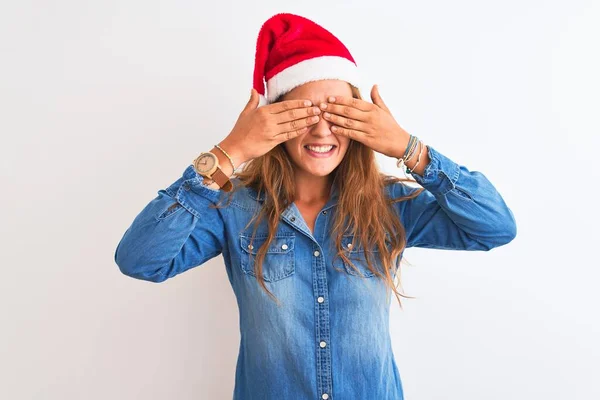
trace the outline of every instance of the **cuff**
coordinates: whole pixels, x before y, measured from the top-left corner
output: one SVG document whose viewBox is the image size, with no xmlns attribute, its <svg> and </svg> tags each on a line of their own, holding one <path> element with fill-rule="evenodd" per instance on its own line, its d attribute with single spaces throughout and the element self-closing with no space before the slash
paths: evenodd
<svg viewBox="0 0 600 400">
<path fill-rule="evenodd" d="M 197 217 L 200 217 L 200 211 L 207 207 L 209 203 L 216 204 L 220 199 L 223 191 L 219 189 L 214 189 L 207 186 L 204 182 L 204 177 L 196 172 L 191 163 L 184 171 L 181 178 L 180 178 L 166 189 L 167 193 L 181 204 L 185 208 Z"/>
<path fill-rule="evenodd" d="M 428 149 L 428 153 L 430 158 L 430 162 L 426 167 L 422 176 L 412 172 L 410 174 L 415 180 L 419 184 L 435 195 L 443 195 L 455 188 L 455 184 L 459 177 L 460 171 L 460 167 L 458 164 L 442 154 L 430 145 L 426 145 Z"/>
</svg>

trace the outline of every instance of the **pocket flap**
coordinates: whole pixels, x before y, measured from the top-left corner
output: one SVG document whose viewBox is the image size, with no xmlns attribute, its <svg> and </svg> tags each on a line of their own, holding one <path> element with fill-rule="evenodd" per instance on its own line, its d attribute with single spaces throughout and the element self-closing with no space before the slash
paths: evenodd
<svg viewBox="0 0 600 400">
<path fill-rule="evenodd" d="M 342 240 L 341 245 L 344 250 L 349 253 L 364 253 L 364 248 L 362 244 L 358 242 L 358 237 L 356 238 L 356 242 L 353 244 L 355 235 L 351 234 L 346 234 L 342 236 Z M 371 252 L 378 252 L 378 250 L 376 247 L 371 250 Z"/>
<path fill-rule="evenodd" d="M 295 242 L 293 234 L 277 234 L 269 245 L 266 253 L 287 253 L 294 249 L 294 244 Z M 251 243 L 252 235 L 240 234 L 240 244 L 243 251 L 255 255 L 257 254 L 259 249 L 267 240 L 267 236 L 259 235 L 257 234 Z"/>
</svg>

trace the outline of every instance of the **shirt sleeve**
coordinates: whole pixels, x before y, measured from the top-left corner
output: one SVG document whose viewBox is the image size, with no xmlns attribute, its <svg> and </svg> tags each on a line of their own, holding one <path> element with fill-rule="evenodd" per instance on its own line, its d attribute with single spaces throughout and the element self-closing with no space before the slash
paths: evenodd
<svg viewBox="0 0 600 400">
<path fill-rule="evenodd" d="M 117 246 L 114 255 L 115 261 L 122 273 L 133 278 L 154 282 L 162 282 L 193 267 L 198 266 L 222 253 L 225 239 L 224 208 L 216 209 L 208 206 L 218 203 L 223 191 L 211 188 L 204 184 L 204 177 L 198 174 L 190 164 L 179 179 L 164 189 L 158 190 L 158 195 L 143 208 L 126 231 Z"/>
<path fill-rule="evenodd" d="M 488 250 L 508 243 L 515 238 L 517 230 L 514 216 L 500 194 L 483 173 L 476 171 L 471 171 L 442 154 L 428 144 L 430 162 L 426 167 L 422 176 L 411 172 L 412 178 L 425 189 L 413 199 L 396 203 L 406 232 L 407 242 L 406 248 L 415 247 L 456 250 Z M 394 198 L 406 196 L 420 189 L 398 182 L 393 186 Z"/>
</svg>

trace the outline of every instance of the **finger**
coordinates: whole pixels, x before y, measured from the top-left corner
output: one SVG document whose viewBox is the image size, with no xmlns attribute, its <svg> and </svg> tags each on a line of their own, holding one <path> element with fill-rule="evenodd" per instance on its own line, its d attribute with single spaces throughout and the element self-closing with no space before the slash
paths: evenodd
<svg viewBox="0 0 600 400">
<path fill-rule="evenodd" d="M 294 138 L 308 131 L 309 127 L 303 127 L 298 129 L 290 131 L 283 132 L 279 134 L 275 135 L 275 139 L 280 143 L 281 143 Z"/>
<path fill-rule="evenodd" d="M 257 108 L 257 107 L 259 103 L 259 99 L 258 92 L 253 88 L 251 88 L 251 94 L 249 99 L 247 103 L 242 112 L 243 113 L 245 113 Z"/>
<path fill-rule="evenodd" d="M 359 110 L 364 111 L 369 111 L 373 110 L 375 106 L 371 103 L 363 100 L 352 97 L 338 96 L 329 96 L 327 99 L 327 104 L 332 103 L 350 106 Z"/>
<path fill-rule="evenodd" d="M 389 108 L 386 106 L 379 92 L 379 90 L 378 85 L 374 85 L 371 91 L 371 98 L 373 101 L 373 103 L 377 105 L 386 111 L 390 112 Z"/>
<path fill-rule="evenodd" d="M 273 115 L 275 120 L 279 124 L 286 123 L 291 121 L 300 119 L 308 117 L 315 115 L 320 115 L 321 111 L 318 107 L 314 106 L 309 107 L 296 108 Z"/>
<path fill-rule="evenodd" d="M 302 128 L 311 126 L 319 122 L 319 116 L 311 116 L 304 118 L 295 120 L 280 124 L 277 125 L 276 130 L 277 134 L 286 133 L 284 132 L 294 131 Z"/>
<path fill-rule="evenodd" d="M 323 112 L 323 118 L 332 124 L 351 129 L 358 130 L 366 132 L 368 131 L 370 125 L 363 122 L 333 114 L 327 112 Z"/>
<path fill-rule="evenodd" d="M 287 100 L 279 102 L 275 103 L 272 103 L 266 106 L 269 113 L 276 114 L 290 110 L 295 109 L 309 107 L 313 104 L 310 100 Z"/>
<path fill-rule="evenodd" d="M 331 129 L 334 134 L 348 137 L 348 138 L 362 142 L 366 137 L 365 133 L 361 131 L 353 129 L 344 128 L 339 126 L 332 126 Z"/>
<path fill-rule="evenodd" d="M 321 110 L 349 118 L 359 121 L 367 121 L 369 117 L 369 112 L 360 110 L 356 108 L 346 105 L 340 104 L 326 103 L 322 103 L 320 106 Z"/>
</svg>

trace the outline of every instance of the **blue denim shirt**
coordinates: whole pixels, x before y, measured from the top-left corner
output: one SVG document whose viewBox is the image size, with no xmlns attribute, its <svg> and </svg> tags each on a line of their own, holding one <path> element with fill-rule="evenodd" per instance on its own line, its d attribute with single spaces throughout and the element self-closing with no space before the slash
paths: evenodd
<svg viewBox="0 0 600 400">
<path fill-rule="evenodd" d="M 339 258 L 332 264 L 335 251 L 329 234 L 338 197 L 333 186 L 329 201 L 318 214 L 312 234 L 294 202 L 284 211 L 274 240 L 269 247 L 263 267 L 267 287 L 281 302 L 280 307 L 261 289 L 254 274 L 253 256 L 267 235 L 266 221 L 262 222 L 252 248 L 249 243 L 253 225 L 244 228 L 263 200 L 253 189 L 244 188 L 235 194 L 229 206 L 220 210 L 207 207 L 226 197 L 225 192 L 203 185 L 203 179 L 189 164 L 181 177 L 163 190 L 137 215 L 118 244 L 114 257 L 122 273 L 134 278 L 155 282 L 162 282 L 222 254 L 227 274 L 238 303 L 241 338 L 233 394 L 234 400 L 325 399 L 403 399 L 402 383 L 393 355 L 389 329 L 389 307 L 392 296 L 386 295 L 384 283 L 370 272 L 365 264 L 354 262 L 366 277 L 362 278 Z M 490 181 L 480 172 L 470 171 L 429 146 L 430 161 L 422 176 L 412 173 L 414 180 L 427 189 L 413 200 L 395 203 L 407 234 L 407 247 L 461 250 L 488 250 L 509 243 L 516 235 L 516 224 L 512 213 Z M 418 188 L 396 183 L 386 188 L 388 197 L 395 198 L 407 195 Z M 357 257 L 365 250 L 356 245 L 352 250 Z M 353 237 L 346 235 L 343 244 L 351 242 Z"/>
</svg>

